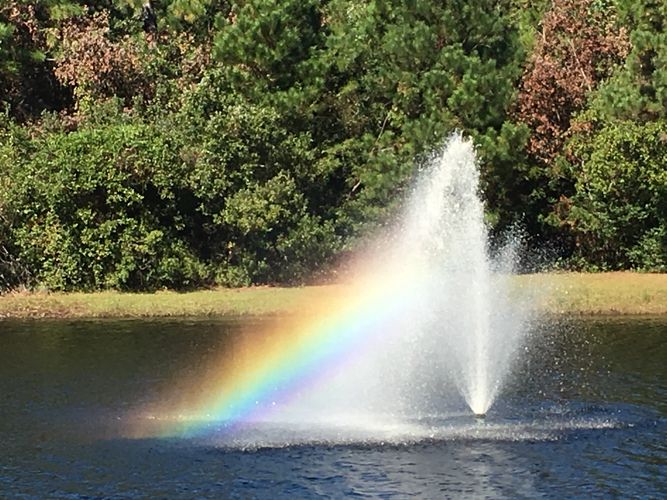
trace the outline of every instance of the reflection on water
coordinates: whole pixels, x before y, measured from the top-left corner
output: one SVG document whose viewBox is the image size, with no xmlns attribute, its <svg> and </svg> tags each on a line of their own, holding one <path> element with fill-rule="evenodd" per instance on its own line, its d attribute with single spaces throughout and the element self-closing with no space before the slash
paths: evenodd
<svg viewBox="0 0 667 500">
<path fill-rule="evenodd" d="M 535 334 L 504 393 L 483 421 L 460 412 L 445 413 L 391 427 L 348 421 L 346 428 L 334 425 L 285 426 L 277 422 L 227 429 L 219 422 L 210 422 L 203 433 L 187 438 L 126 439 L 122 432 L 131 420 L 147 418 L 142 409 L 163 406 L 166 399 L 198 389 L 193 385 L 203 370 L 245 326 L 238 322 L 192 321 L 0 322 L 0 496 L 57 497 L 108 496 L 217 497 L 306 497 L 351 495 L 392 496 L 507 496 L 511 497 L 616 495 L 661 496 L 667 489 L 667 318 L 582 320 Z M 154 419 L 178 418 L 163 413 Z"/>
</svg>

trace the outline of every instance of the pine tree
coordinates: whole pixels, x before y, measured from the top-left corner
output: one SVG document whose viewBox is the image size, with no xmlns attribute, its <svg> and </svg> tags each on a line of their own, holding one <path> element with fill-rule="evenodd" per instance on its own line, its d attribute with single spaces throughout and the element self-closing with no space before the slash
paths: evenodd
<svg viewBox="0 0 667 500">
<path fill-rule="evenodd" d="M 644 121 L 649 121 L 667 116 L 667 35 L 667 3 L 657 0 L 642 0 L 638 1 L 618 0 L 619 16 L 622 24 L 628 28 L 632 48 L 623 68 L 619 71 L 595 94 L 590 110 L 603 120 L 617 118 Z"/>
</svg>

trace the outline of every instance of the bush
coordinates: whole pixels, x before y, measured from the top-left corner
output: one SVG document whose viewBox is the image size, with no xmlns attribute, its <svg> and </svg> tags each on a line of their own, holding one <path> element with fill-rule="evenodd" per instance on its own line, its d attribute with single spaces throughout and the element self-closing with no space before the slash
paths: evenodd
<svg viewBox="0 0 667 500">
<path fill-rule="evenodd" d="M 327 191 L 330 170 L 323 166 L 312 168 L 314 153 L 308 133 L 288 131 L 278 114 L 270 107 L 261 107 L 230 97 L 218 100 L 211 97 L 218 87 L 205 83 L 184 99 L 184 108 L 176 114 L 167 113 L 150 123 L 123 109 L 120 99 L 86 101 L 85 113 L 79 115 L 78 129 L 69 132 L 50 117 L 31 129 L 6 125 L 0 152 L 0 234 L 4 239 L 3 248 L 11 248 L 13 263 L 21 262 L 32 272 L 30 280 L 13 277 L 11 286 L 23 283 L 55 290 L 181 288 L 211 284 L 238 285 L 277 282 L 302 283 L 313 269 L 323 268 L 337 247 L 332 206 L 321 202 L 320 193 Z"/>
<path fill-rule="evenodd" d="M 185 164 L 179 158 L 180 145 L 156 128 L 137 123 L 120 123 L 103 127 L 83 128 L 73 133 L 46 133 L 33 139 L 16 133 L 4 144 L 0 158 L 0 170 L 13 182 L 3 184 L 0 196 L 10 239 L 18 253 L 17 257 L 32 271 L 35 282 L 55 290 L 114 288 L 143 289 L 161 287 L 180 287 L 201 284 L 206 278 L 205 269 L 188 245 L 189 214 L 184 209 Z"/>
<path fill-rule="evenodd" d="M 322 224 L 317 216 L 309 215 L 305 198 L 298 190 L 295 181 L 284 171 L 265 182 L 236 192 L 227 202 L 224 210 L 217 219 L 225 228 L 228 235 L 226 261 L 223 269 L 245 269 L 240 277 L 237 270 L 232 277 L 224 277 L 226 284 L 247 284 L 259 282 L 299 282 L 307 278 L 308 274 L 325 263 L 335 248 L 336 239 L 331 225 Z"/>
<path fill-rule="evenodd" d="M 661 121 L 642 124 L 624 121 L 609 124 L 590 137 L 579 137 L 572 145 L 573 154 L 578 161 L 570 166 L 576 170 L 576 193 L 570 201 L 565 219 L 576 239 L 577 248 L 575 257 L 583 258 L 591 265 L 604 269 L 624 269 L 631 268 L 650 271 L 666 270 L 667 264 L 667 183 L 667 122 Z"/>
</svg>

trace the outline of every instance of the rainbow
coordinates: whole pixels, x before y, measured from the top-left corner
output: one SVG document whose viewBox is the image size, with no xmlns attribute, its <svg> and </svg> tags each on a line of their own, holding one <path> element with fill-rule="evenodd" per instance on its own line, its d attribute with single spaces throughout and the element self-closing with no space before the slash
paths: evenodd
<svg viewBox="0 0 667 500">
<path fill-rule="evenodd" d="M 204 385 L 210 388 L 197 401 L 186 404 L 186 408 L 179 410 L 181 416 L 163 424 L 159 432 L 161 436 L 191 436 L 207 430 L 212 424 L 232 431 L 237 425 L 260 420 L 280 406 L 344 368 L 347 363 L 371 349 L 386 335 L 395 334 L 396 329 L 390 327 L 414 303 L 414 287 L 419 286 L 413 271 L 410 276 L 400 272 L 386 272 L 380 281 L 374 272 L 371 278 L 359 278 L 354 284 L 328 287 L 328 292 L 304 305 L 304 311 L 298 318 L 276 321 L 274 325 L 248 336 L 242 336 L 203 380 L 193 382 L 193 386 Z"/>
</svg>

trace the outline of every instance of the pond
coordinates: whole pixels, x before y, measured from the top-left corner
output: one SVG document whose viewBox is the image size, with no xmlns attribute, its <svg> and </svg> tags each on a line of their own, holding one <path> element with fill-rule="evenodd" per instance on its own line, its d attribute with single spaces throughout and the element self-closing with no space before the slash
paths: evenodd
<svg viewBox="0 0 667 500">
<path fill-rule="evenodd" d="M 522 497 L 661 496 L 667 493 L 667 318 L 611 319 L 570 320 L 535 334 L 516 365 L 506 387 L 484 420 L 464 413 L 430 423 L 433 432 L 411 439 L 339 439 L 313 428 L 300 429 L 299 440 L 282 433 L 282 440 L 239 441 L 222 439 L 218 428 L 189 436 L 128 434 L 131 421 L 148 417 L 140 409 L 159 407 L 163 402 L 195 391 L 199 371 L 218 357 L 234 336 L 241 335 L 248 325 L 237 320 L 83 321 L 5 321 L 0 323 L 0 497 L 163 497 L 302 498 L 354 496 L 397 497 L 416 495 L 427 498 L 486 496 Z"/>
</svg>

